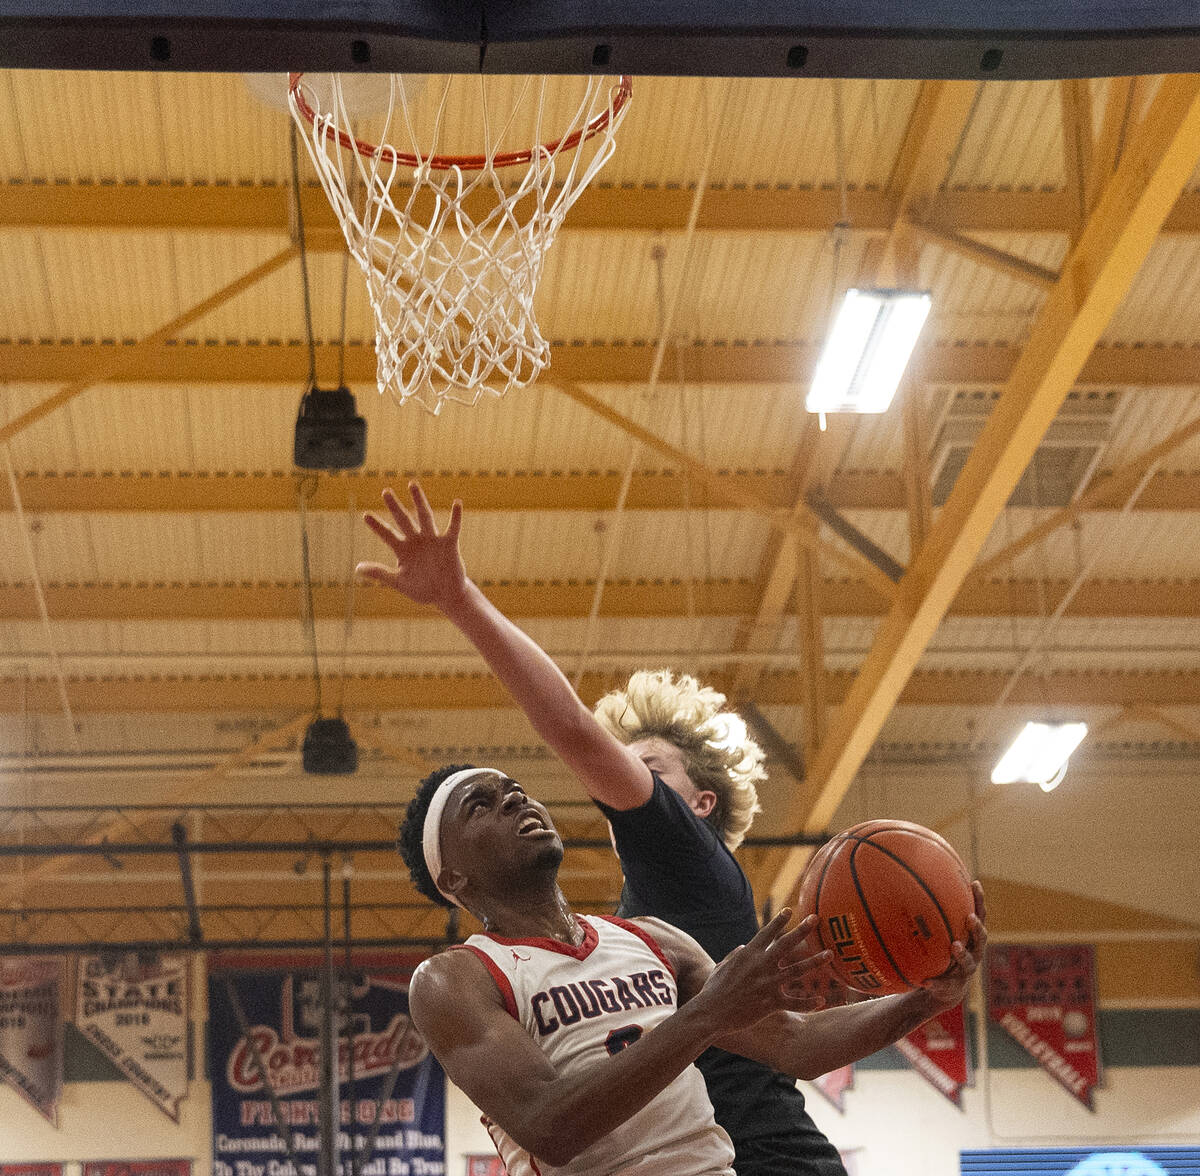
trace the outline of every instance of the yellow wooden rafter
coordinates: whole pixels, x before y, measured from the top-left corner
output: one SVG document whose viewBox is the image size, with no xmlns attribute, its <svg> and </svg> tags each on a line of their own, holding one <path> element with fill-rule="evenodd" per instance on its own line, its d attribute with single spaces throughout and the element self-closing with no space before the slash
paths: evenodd
<svg viewBox="0 0 1200 1176">
<path fill-rule="evenodd" d="M 1200 157 L 1200 75 L 1168 77 L 1087 221 L 1058 281 L 1039 311 L 1026 346 L 925 545 L 910 564 L 893 607 L 881 627 L 810 771 L 817 797 L 803 824 L 806 831 L 822 830 L 832 818 L 990 532 L 1061 403 L 1078 378 L 1096 342 L 1131 285 L 1170 210 Z M 791 893 L 799 871 L 785 866 L 774 882 L 773 897 Z"/>
</svg>

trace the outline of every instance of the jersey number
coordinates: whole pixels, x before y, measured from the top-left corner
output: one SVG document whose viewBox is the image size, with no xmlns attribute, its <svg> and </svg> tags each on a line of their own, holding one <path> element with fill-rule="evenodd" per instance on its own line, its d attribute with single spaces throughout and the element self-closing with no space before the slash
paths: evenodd
<svg viewBox="0 0 1200 1176">
<path fill-rule="evenodd" d="M 643 1035 L 643 1027 L 636 1025 L 632 1025 L 620 1029 L 611 1031 L 606 1038 L 606 1049 L 610 1055 L 614 1055 L 636 1042 Z"/>
</svg>

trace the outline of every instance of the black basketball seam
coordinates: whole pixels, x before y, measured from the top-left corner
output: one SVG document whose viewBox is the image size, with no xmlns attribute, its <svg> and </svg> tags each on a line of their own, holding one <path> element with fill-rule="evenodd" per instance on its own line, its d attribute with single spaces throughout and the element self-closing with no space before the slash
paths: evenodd
<svg viewBox="0 0 1200 1176">
<path fill-rule="evenodd" d="M 818 878 L 814 894 L 813 909 L 818 916 L 817 932 L 823 950 L 829 950 L 829 946 L 826 942 L 823 925 L 820 913 L 820 902 L 823 883 L 835 854 L 831 849 Z M 827 845 L 833 845 L 834 838 Z"/>
<path fill-rule="evenodd" d="M 957 938 L 940 903 L 919 874 L 894 852 L 870 840 L 871 834 L 859 840 L 859 844 L 870 844 L 873 848 L 889 857 L 906 871 L 919 885 L 924 891 L 939 914 L 951 943 Z"/>
<path fill-rule="evenodd" d="M 878 834 L 894 832 L 913 836 L 949 851 L 957 865 L 963 878 L 969 885 L 971 880 L 970 875 L 957 851 L 947 841 L 934 831 L 905 822 L 893 821 L 888 823 L 885 818 L 872 822 L 863 822 L 883 825 L 885 827 L 873 829 L 870 833 L 858 833 L 854 831 L 856 827 L 843 831 L 839 836 L 859 841 L 869 841 Z"/>
<path fill-rule="evenodd" d="M 866 839 L 855 837 L 855 844 L 850 853 L 849 863 L 850 875 L 863 910 L 867 918 L 878 944 L 895 972 L 907 986 L 914 987 L 911 982 L 896 962 L 880 932 L 859 881 L 854 857 L 863 844 L 870 844 Z"/>
<path fill-rule="evenodd" d="M 845 834 L 861 842 L 865 841 L 874 844 L 871 839 L 878 834 L 893 832 L 910 835 L 949 851 L 964 881 L 970 886 L 971 878 L 960 856 L 948 842 L 934 831 L 918 827 L 912 828 L 894 822 L 885 828 L 875 829 L 865 834 L 859 834 L 849 831 Z"/>
<path fill-rule="evenodd" d="M 930 836 L 931 831 L 904 828 L 898 825 L 892 825 L 883 829 L 877 829 L 865 834 L 859 834 L 849 830 L 837 835 L 840 838 L 854 841 L 860 844 L 869 844 L 897 861 L 907 869 L 910 868 L 891 851 L 871 840 L 878 835 L 891 832 L 911 835 L 934 845 L 944 850 L 948 849 L 959 870 L 962 878 L 970 889 L 971 877 L 960 857 L 955 850 L 936 835 Z M 924 884 L 919 875 L 914 875 L 924 888 Z"/>
</svg>

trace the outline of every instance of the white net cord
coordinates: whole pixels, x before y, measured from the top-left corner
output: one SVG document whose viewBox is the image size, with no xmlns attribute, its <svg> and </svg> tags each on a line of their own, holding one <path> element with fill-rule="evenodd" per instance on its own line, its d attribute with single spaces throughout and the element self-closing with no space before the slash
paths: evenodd
<svg viewBox="0 0 1200 1176">
<path fill-rule="evenodd" d="M 309 124 L 292 93 L 290 103 L 322 185 L 343 228 L 348 249 L 363 271 L 375 320 L 378 386 L 401 404 L 413 399 L 435 415 L 448 400 L 474 405 L 484 391 L 494 395 L 529 385 L 550 363 L 550 350 L 537 325 L 533 304 L 547 251 L 572 204 L 614 151 L 616 130 L 628 106 L 613 103 L 617 91 L 602 78 L 590 78 L 571 123 L 554 143 L 539 145 L 545 81 L 537 93 L 536 139 L 526 162 L 502 168 L 494 162 L 516 110 L 493 140 L 483 97 L 484 150 L 478 169 L 431 166 L 446 110 L 449 82 L 438 103 L 432 141 L 418 148 L 402 77 L 391 77 L 392 102 L 378 146 L 370 155 L 343 147 L 338 135 L 355 136 L 337 77 L 327 108 L 321 110 L 309 89 L 303 94 L 315 116 Z M 412 145 L 407 153 L 423 162 L 409 170 L 386 140 L 394 120 Z M 609 119 L 584 146 L 564 147 L 572 134 L 583 131 L 608 107 Z M 360 170 L 361 208 L 351 201 L 347 166 Z M 398 183 L 411 170 L 410 184 Z M 517 183 L 506 189 L 504 176 Z"/>
</svg>

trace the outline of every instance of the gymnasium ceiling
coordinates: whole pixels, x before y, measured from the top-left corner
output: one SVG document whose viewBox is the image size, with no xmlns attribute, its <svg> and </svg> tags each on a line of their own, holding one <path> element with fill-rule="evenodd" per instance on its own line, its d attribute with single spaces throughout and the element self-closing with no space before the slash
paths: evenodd
<svg viewBox="0 0 1200 1176">
<path fill-rule="evenodd" d="M 364 471 L 303 480 L 292 465 L 292 428 L 309 365 L 286 115 L 257 101 L 239 75 L 8 72 L 0 75 L 0 430 L 9 463 L 0 485 L 0 833 L 7 842 L 166 841 L 177 818 L 193 840 L 384 838 L 426 763 L 496 762 L 549 798 L 572 837 L 602 839 L 604 828 L 456 632 L 430 613 L 374 588 L 347 589 L 354 560 L 378 554 L 357 516 L 388 486 L 419 474 L 439 510 L 463 498 L 465 560 L 486 592 L 555 655 L 589 702 L 641 665 L 690 669 L 756 710 L 773 752 L 758 835 L 816 834 L 874 815 L 906 816 L 943 829 L 994 883 L 1013 934 L 1125 924 L 1178 930 L 1179 898 L 1199 900 L 1195 783 L 1200 731 L 1200 81 L 986 82 L 640 79 L 615 154 L 550 251 L 537 308 L 554 360 L 535 387 L 434 416 L 381 399 L 374 388 L 373 329 L 360 274 L 350 268 L 342 335 L 343 248 L 323 195 L 302 157 L 303 205 L 319 383 L 348 382 L 369 425 Z M 174 938 L 186 925 L 175 857 L 98 855 L 3 861 L 3 943 Z M 932 290 L 935 309 L 913 372 L 887 415 L 815 422 L 802 403 L 835 288 L 899 280 Z M 192 861 L 207 939 L 319 934 L 319 911 L 252 914 L 237 908 L 320 904 L 319 856 L 199 856 Z M 319 779 L 300 772 L 298 739 L 315 705 L 312 652 L 303 622 L 299 496 L 306 495 L 323 710 L 346 713 L 364 752 L 357 776 Z M 1084 718 L 1093 730 L 1058 792 L 990 788 L 990 764 L 1026 717 Z M 443 918 L 414 900 L 391 854 L 355 856 L 356 933 L 436 937 Z M 581 904 L 611 905 L 620 882 L 605 848 L 572 850 L 565 888 Z M 785 895 L 803 855 L 770 845 L 742 851 L 760 894 Z"/>
</svg>

